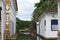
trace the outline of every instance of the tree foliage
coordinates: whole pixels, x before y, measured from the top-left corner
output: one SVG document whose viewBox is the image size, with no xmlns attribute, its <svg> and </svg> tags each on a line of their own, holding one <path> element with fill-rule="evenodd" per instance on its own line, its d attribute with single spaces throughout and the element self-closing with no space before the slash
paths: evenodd
<svg viewBox="0 0 60 40">
<path fill-rule="evenodd" d="M 24 21 L 17 18 L 15 19 L 17 19 L 16 24 L 16 28 L 18 29 L 22 29 L 29 28 L 30 22 L 31 21 Z"/>
<path fill-rule="evenodd" d="M 44 12 L 48 11 L 52 9 L 57 8 L 57 1 L 55 0 L 43 0 L 40 2 L 35 4 L 36 9 L 34 10 L 33 15 L 33 19 L 36 19 L 38 17 Z"/>
</svg>

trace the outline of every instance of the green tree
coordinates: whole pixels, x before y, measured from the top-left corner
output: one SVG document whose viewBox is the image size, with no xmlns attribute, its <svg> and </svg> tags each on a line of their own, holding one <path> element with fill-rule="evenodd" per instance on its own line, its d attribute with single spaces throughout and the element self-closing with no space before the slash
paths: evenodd
<svg viewBox="0 0 60 40">
<path fill-rule="evenodd" d="M 42 0 L 41 2 L 37 3 L 35 3 L 35 6 L 36 8 L 33 13 L 33 19 L 37 19 L 42 13 L 50 10 L 53 9 L 57 8 L 57 0 Z"/>
<path fill-rule="evenodd" d="M 26 21 L 18 19 L 20 18 L 15 18 L 17 19 L 16 23 L 16 27 L 18 30 L 21 29 L 29 28 L 30 22 L 31 21 Z"/>
</svg>

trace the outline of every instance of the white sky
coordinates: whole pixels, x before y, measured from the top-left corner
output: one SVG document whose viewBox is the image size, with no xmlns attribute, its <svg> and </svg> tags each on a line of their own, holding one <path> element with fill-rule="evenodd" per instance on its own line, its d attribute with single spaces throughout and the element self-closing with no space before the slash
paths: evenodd
<svg viewBox="0 0 60 40">
<path fill-rule="evenodd" d="M 33 11 L 34 11 L 34 3 L 39 2 L 39 0 L 17 0 L 18 6 L 18 10 L 17 17 L 22 20 L 31 20 Z"/>
</svg>

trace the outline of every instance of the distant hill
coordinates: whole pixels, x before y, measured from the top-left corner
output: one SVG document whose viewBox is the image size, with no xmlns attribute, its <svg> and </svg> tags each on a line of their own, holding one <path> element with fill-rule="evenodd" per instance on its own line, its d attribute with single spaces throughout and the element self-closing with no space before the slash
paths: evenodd
<svg viewBox="0 0 60 40">
<path fill-rule="evenodd" d="M 21 20 L 18 18 L 16 18 L 17 22 L 16 20 L 16 28 L 18 29 L 22 29 L 29 28 L 30 22 L 31 21 L 27 21 Z"/>
</svg>

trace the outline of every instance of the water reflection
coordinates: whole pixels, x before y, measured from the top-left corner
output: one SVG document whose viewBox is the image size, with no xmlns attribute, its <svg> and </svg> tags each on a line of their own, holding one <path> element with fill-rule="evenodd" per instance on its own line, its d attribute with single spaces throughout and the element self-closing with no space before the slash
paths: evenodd
<svg viewBox="0 0 60 40">
<path fill-rule="evenodd" d="M 42 40 L 38 37 L 39 36 L 35 37 L 29 34 L 20 34 L 17 36 L 17 40 Z"/>
<path fill-rule="evenodd" d="M 37 36 L 37 40 L 42 40 L 38 37 L 40 36 Z"/>
<path fill-rule="evenodd" d="M 17 36 L 17 40 L 31 40 L 31 36 L 26 34 L 20 34 Z"/>
</svg>

